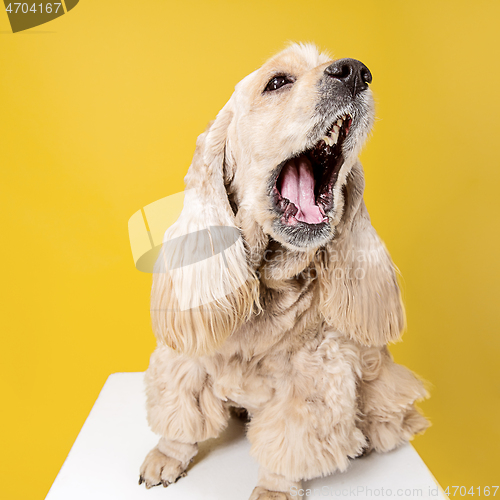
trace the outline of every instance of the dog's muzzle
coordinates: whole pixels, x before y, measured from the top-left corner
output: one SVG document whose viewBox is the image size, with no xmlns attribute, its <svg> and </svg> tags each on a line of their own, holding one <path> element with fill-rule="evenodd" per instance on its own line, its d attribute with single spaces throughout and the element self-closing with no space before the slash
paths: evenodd
<svg viewBox="0 0 500 500">
<path fill-rule="evenodd" d="M 335 206 L 334 191 L 342 166 L 358 140 L 366 134 L 359 131 L 367 127 L 365 118 L 369 110 L 366 95 L 372 76 L 368 68 L 356 59 L 340 59 L 332 63 L 324 69 L 317 86 L 320 98 L 315 110 L 321 118 L 321 125 L 314 128 L 311 134 L 310 146 L 294 154 L 278 165 L 271 179 L 270 192 L 272 206 L 277 216 L 274 223 L 274 230 L 287 242 L 298 247 L 314 245 L 331 237 L 330 219 Z"/>
</svg>

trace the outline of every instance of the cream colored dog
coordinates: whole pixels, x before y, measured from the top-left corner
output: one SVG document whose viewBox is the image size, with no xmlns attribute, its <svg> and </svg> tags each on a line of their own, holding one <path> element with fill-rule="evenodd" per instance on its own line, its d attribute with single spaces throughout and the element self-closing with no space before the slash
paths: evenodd
<svg viewBox="0 0 500 500">
<path fill-rule="evenodd" d="M 183 213 L 165 235 L 164 250 L 156 265 L 152 293 L 152 320 L 158 343 L 146 375 L 148 419 L 152 429 L 161 436 L 158 446 L 147 455 L 140 472 L 140 484 L 166 486 L 183 476 L 201 441 L 215 437 L 227 426 L 230 406 L 246 409 L 249 415 L 248 434 L 252 454 L 260 464 L 259 482 L 250 499 L 291 499 L 290 490 L 302 480 L 345 470 L 350 459 L 370 450 L 389 451 L 428 426 L 413 404 L 426 395 L 422 383 L 407 369 L 394 363 L 385 344 L 398 339 L 406 323 L 393 263 L 371 224 L 363 199 L 364 177 L 358 154 L 372 126 L 374 115 L 370 72 L 361 62 L 351 59 L 332 60 L 313 46 L 294 44 L 238 83 L 231 98 L 198 141 L 193 161 L 186 177 L 186 196 Z"/>
</svg>

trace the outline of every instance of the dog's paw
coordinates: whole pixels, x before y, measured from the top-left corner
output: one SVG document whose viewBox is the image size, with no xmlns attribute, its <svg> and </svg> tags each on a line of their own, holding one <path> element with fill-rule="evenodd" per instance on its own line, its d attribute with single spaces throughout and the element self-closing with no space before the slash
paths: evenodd
<svg viewBox="0 0 500 500">
<path fill-rule="evenodd" d="M 292 496 L 288 493 L 275 491 L 271 491 L 265 488 L 258 486 L 253 491 L 251 496 L 249 500 L 292 500 Z"/>
<path fill-rule="evenodd" d="M 172 483 L 176 482 L 179 478 L 184 477 L 187 473 L 182 463 L 178 460 L 168 456 L 159 451 L 157 448 L 153 448 L 146 457 L 140 469 L 139 486 L 144 482 L 147 489 L 161 484 L 165 487 Z"/>
</svg>

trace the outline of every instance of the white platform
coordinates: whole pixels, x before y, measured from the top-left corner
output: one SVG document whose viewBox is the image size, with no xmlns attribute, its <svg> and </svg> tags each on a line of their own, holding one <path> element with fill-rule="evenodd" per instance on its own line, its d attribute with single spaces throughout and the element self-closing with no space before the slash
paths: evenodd
<svg viewBox="0 0 500 500">
<path fill-rule="evenodd" d="M 249 454 L 250 446 L 244 435 L 244 424 L 233 419 L 221 437 L 200 444 L 200 450 L 188 470 L 188 475 L 166 489 L 160 486 L 148 490 L 138 484 L 138 470 L 145 456 L 156 444 L 158 439 L 147 427 L 143 383 L 143 373 L 118 373 L 109 377 L 71 450 L 46 499 L 51 500 L 153 500 L 157 499 L 180 500 L 247 500 L 257 482 L 258 465 Z M 446 498 L 433 479 L 431 474 L 413 447 L 408 444 L 392 452 L 385 454 L 372 453 L 366 457 L 354 460 L 347 471 L 304 483 L 303 488 L 317 491 L 294 498 L 370 498 L 381 497 L 410 498 Z"/>
</svg>

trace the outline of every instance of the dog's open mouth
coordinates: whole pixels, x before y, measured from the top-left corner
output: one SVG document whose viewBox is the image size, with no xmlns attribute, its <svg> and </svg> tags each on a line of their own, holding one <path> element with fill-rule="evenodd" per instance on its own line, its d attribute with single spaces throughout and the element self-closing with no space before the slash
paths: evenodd
<svg viewBox="0 0 500 500">
<path fill-rule="evenodd" d="M 273 186 L 273 203 L 276 209 L 281 215 L 281 222 L 290 226 L 295 225 L 300 222 L 310 225 L 322 225 L 328 221 L 327 213 L 333 206 L 333 189 L 343 162 L 342 145 L 348 133 L 352 123 L 352 117 L 347 114 L 337 119 L 315 146 L 286 161 L 281 164 L 281 170 Z"/>
</svg>

